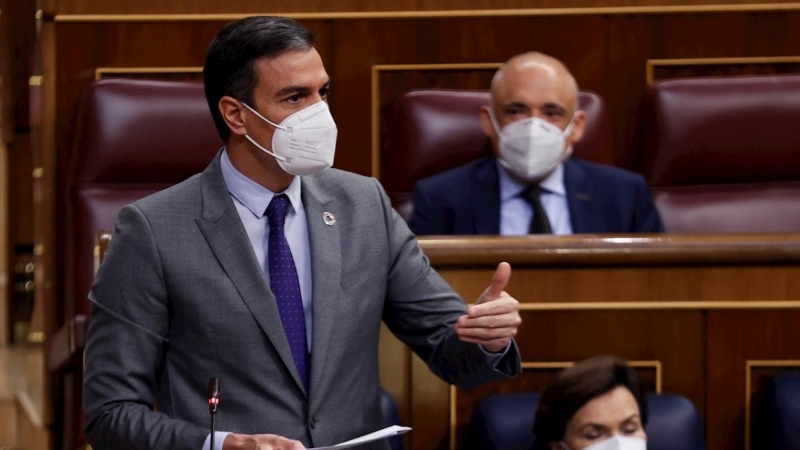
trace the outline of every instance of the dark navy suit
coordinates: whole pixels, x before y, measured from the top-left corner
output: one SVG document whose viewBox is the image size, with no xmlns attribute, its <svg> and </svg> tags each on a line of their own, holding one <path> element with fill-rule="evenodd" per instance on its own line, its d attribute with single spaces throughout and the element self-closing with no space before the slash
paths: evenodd
<svg viewBox="0 0 800 450">
<path fill-rule="evenodd" d="M 468 235 L 472 234 L 493 235 L 500 234 L 500 194 L 497 162 L 494 156 L 488 156 L 417 182 L 413 195 L 414 211 L 410 221 L 411 229 L 418 235 Z M 573 233 L 659 233 L 664 229 L 643 176 L 618 168 L 575 159 L 564 161 L 564 180 Z"/>
</svg>

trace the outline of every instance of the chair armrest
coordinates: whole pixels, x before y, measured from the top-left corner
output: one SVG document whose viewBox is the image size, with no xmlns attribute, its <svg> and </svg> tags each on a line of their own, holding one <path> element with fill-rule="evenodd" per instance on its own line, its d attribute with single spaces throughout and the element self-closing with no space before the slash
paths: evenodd
<svg viewBox="0 0 800 450">
<path fill-rule="evenodd" d="M 88 330 L 88 319 L 86 315 L 76 315 L 55 332 L 49 342 L 47 361 L 49 372 L 59 372 L 68 366 L 76 363 L 82 366 L 83 355 L 83 351 L 85 347 Z"/>
</svg>

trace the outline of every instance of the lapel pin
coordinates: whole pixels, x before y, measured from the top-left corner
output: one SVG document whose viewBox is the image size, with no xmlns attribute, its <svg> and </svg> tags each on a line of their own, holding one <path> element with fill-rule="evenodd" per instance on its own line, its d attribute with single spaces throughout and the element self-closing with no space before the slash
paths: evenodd
<svg viewBox="0 0 800 450">
<path fill-rule="evenodd" d="M 331 213 L 327 211 L 323 213 L 323 221 L 326 225 L 331 226 L 332 226 L 336 223 L 336 219 L 334 215 Z"/>
</svg>

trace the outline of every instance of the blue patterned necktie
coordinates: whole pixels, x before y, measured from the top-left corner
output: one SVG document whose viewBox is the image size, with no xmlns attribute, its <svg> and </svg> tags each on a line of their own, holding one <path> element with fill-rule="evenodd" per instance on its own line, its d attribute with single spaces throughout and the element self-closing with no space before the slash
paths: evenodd
<svg viewBox="0 0 800 450">
<path fill-rule="evenodd" d="M 305 318 L 298 276 L 296 268 L 289 245 L 284 233 L 284 225 L 290 199 L 284 194 L 274 196 L 265 212 L 269 221 L 268 266 L 271 289 L 275 297 L 281 320 L 299 375 L 307 391 L 309 386 L 308 369 L 307 365 L 308 357 Z"/>
</svg>

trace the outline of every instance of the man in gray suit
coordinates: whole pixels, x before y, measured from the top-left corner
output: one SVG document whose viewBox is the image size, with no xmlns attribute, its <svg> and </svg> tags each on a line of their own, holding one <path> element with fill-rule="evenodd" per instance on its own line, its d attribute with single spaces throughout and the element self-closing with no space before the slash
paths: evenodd
<svg viewBox="0 0 800 450">
<path fill-rule="evenodd" d="M 377 180 L 331 169 L 337 130 L 326 104 L 329 80 L 310 32 L 297 23 L 283 18 L 251 17 L 223 27 L 208 50 L 204 71 L 206 93 L 217 128 L 226 145 L 202 174 L 124 208 L 117 219 L 115 234 L 89 297 L 94 304 L 86 356 L 84 399 L 89 439 L 95 449 L 208 449 L 207 381 L 218 376 L 223 386 L 223 404 L 217 416 L 217 449 L 291 449 L 335 444 L 381 428 L 377 339 L 381 320 L 443 379 L 467 388 L 520 372 L 520 358 L 513 339 L 520 321 L 517 301 L 503 291 L 510 275 L 510 266 L 501 262 L 491 284 L 470 309 L 430 267 L 410 230 L 394 211 Z M 370 448 L 385 448 L 381 441 Z"/>
</svg>

